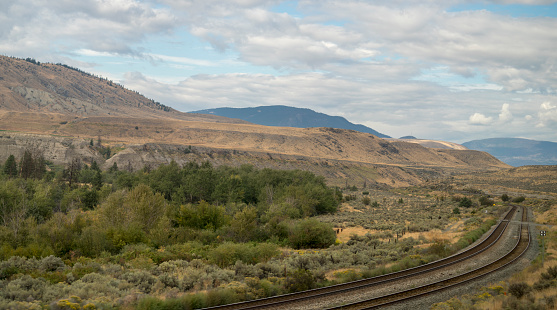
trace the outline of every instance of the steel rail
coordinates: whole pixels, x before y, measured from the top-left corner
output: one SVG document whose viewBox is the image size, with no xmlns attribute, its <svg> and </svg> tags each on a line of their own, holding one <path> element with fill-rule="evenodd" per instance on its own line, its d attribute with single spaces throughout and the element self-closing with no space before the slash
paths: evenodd
<svg viewBox="0 0 557 310">
<path fill-rule="evenodd" d="M 517 210 L 517 206 L 512 206 L 511 210 L 508 211 L 504 218 L 490 234 L 490 235 L 481 242 L 465 251 L 453 255 L 446 258 L 415 267 L 388 274 L 316 289 L 248 301 L 206 308 L 204 310 L 222 310 L 241 309 L 248 310 L 255 309 L 274 308 L 288 304 L 302 301 L 314 298 L 322 298 L 326 296 L 343 293 L 385 283 L 391 281 L 398 280 L 409 277 L 418 275 L 445 267 L 462 261 L 470 258 L 486 250 L 495 244 L 500 238 Z"/>
<path fill-rule="evenodd" d="M 527 222 L 527 210 L 523 208 L 521 228 L 520 228 L 519 239 L 513 249 L 504 256 L 493 262 L 463 274 L 433 283 L 407 290 L 383 296 L 362 301 L 329 308 L 326 310 L 364 310 L 381 308 L 408 301 L 430 295 L 471 282 L 500 270 L 511 264 L 524 255 L 530 246 L 531 240 L 529 225 Z"/>
</svg>

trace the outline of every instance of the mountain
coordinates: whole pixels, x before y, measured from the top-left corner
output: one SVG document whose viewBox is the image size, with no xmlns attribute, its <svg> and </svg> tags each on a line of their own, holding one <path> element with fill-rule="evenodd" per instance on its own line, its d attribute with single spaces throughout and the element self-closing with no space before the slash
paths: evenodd
<svg viewBox="0 0 557 310">
<path fill-rule="evenodd" d="M 360 124 L 354 124 L 342 117 L 338 116 L 332 116 L 322 113 L 316 112 L 310 109 L 277 105 L 275 106 L 263 106 L 247 108 L 224 108 L 208 109 L 191 112 L 193 113 L 208 114 L 240 119 L 253 123 L 268 126 L 293 127 L 299 128 L 326 127 L 353 130 L 365 133 L 369 133 L 382 138 L 391 138 L 388 136 L 378 132 L 370 128 Z"/>
<path fill-rule="evenodd" d="M 30 148 L 44 152 L 45 159 L 55 164 L 65 165 L 77 158 L 89 164 L 94 160 L 105 169 L 116 163 L 120 167 L 133 170 L 156 166 L 174 160 L 179 164 L 208 161 L 215 165 L 239 166 L 247 164 L 262 168 L 309 170 L 326 178 L 330 184 L 340 186 L 350 185 L 409 186 L 463 172 L 496 171 L 510 167 L 487 153 L 476 151 L 429 148 L 399 140 L 388 141 L 369 133 L 326 127 L 311 128 L 277 127 L 258 125 L 242 120 L 207 114 L 182 113 L 105 79 L 59 64 L 41 64 L 33 60 L 0 57 L 0 164 L 10 155 L 20 158 L 26 149 Z"/>
<path fill-rule="evenodd" d="M 491 139 L 474 140 L 462 144 L 469 149 L 488 152 L 500 160 L 512 166 L 537 165 L 557 165 L 557 143 L 546 141 L 540 141 L 518 138 L 489 138 Z"/>
<path fill-rule="evenodd" d="M 147 118 L 166 118 L 220 122 L 246 123 L 241 121 L 215 116 L 190 114 L 181 112 L 155 101 L 104 78 L 92 75 L 75 68 L 63 64 L 40 63 L 32 59 L 22 59 L 0 56 L 0 110 L 11 111 L 11 116 L 15 119 L 20 114 L 25 122 L 26 113 L 38 113 L 43 116 L 48 115 L 58 118 L 90 117 L 101 116 Z"/>
</svg>

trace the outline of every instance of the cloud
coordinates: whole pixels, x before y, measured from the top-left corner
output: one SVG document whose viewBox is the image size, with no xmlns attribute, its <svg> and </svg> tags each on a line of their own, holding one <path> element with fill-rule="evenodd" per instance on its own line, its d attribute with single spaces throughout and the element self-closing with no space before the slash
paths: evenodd
<svg viewBox="0 0 557 310">
<path fill-rule="evenodd" d="M 469 124 L 474 125 L 488 125 L 492 123 L 493 119 L 492 117 L 486 117 L 485 115 L 475 112 L 477 113 L 475 113 L 469 117 Z"/>
<path fill-rule="evenodd" d="M 506 103 L 504 104 L 503 105 L 501 111 L 499 115 L 499 121 L 504 123 L 509 121 L 512 120 L 513 116 L 510 110 L 510 105 Z"/>
<path fill-rule="evenodd" d="M 391 136 L 402 136 L 412 132 L 421 137 L 467 139 L 473 135 L 486 136 L 500 133 L 544 136 L 557 142 L 557 124 L 554 103 L 557 92 L 557 17 L 511 17 L 483 10 L 453 11 L 450 6 L 478 2 L 466 0 L 433 1 L 403 0 L 384 1 L 334 0 L 301 0 L 288 3 L 287 12 L 278 12 L 277 7 L 285 2 L 278 0 L 149 0 L 82 0 L 20 0 L 0 2 L 0 49 L 4 54 L 62 63 L 97 71 L 93 73 L 110 77 L 158 101 L 184 111 L 223 106 L 239 107 L 278 104 L 306 107 L 334 115 L 343 115 L 353 122 L 366 124 Z M 493 0 L 479 3 L 550 4 L 542 0 Z M 187 49 L 190 44 L 211 50 L 210 56 Z M 429 72 L 437 73 L 436 78 L 423 78 Z M 514 126 L 484 126 L 512 123 Z M 105 63 L 110 56 L 111 68 Z M 532 115 L 529 122 L 524 115 Z"/>
<path fill-rule="evenodd" d="M 137 55 L 142 53 L 134 45 L 141 42 L 150 34 L 167 33 L 174 29 L 176 19 L 168 9 L 150 7 L 148 4 L 132 0 L 110 1 L 102 1 L 88 0 L 78 1 L 60 0 L 56 1 L 36 0 L 21 0 L 9 4 L 0 14 L 0 45 L 0 49 L 5 53 L 13 55 L 53 57 L 53 53 L 69 54 L 76 50 L 88 50 L 98 52 L 129 55 Z"/>
<path fill-rule="evenodd" d="M 543 127 L 557 124 L 557 107 L 551 104 L 553 103 L 550 102 L 545 102 L 541 104 L 540 109 L 538 113 L 539 121 L 540 121 L 538 125 L 539 127 Z"/>
</svg>

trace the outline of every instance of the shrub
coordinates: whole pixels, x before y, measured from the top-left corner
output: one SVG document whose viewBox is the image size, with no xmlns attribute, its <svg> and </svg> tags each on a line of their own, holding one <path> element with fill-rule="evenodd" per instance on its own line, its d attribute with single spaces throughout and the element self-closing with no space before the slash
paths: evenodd
<svg viewBox="0 0 557 310">
<path fill-rule="evenodd" d="M 460 199 L 459 206 L 461 208 L 470 208 L 473 204 L 472 200 L 466 197 Z"/>
<path fill-rule="evenodd" d="M 150 293 L 151 290 L 157 279 L 147 271 L 139 270 L 141 271 L 130 272 L 123 275 L 122 278 L 123 279 L 134 285 L 138 288 L 145 293 Z"/>
<path fill-rule="evenodd" d="M 547 272 L 545 272 L 541 274 L 541 278 L 545 280 L 552 280 L 557 279 L 557 266 L 552 266 L 547 269 Z"/>
<path fill-rule="evenodd" d="M 330 224 L 320 222 L 315 219 L 309 219 L 296 222 L 290 230 L 289 237 L 289 242 L 292 247 L 297 249 L 304 248 L 325 248 L 335 243 L 336 239 L 336 235 Z"/>
<path fill-rule="evenodd" d="M 370 197 L 363 197 L 362 199 L 362 203 L 367 206 L 370 205 L 371 201 Z"/>
<path fill-rule="evenodd" d="M 61 258 L 52 255 L 42 259 L 39 263 L 39 268 L 44 271 L 55 271 L 59 269 L 59 268 L 62 269 L 66 266 L 65 265 Z"/>
<path fill-rule="evenodd" d="M 525 197 L 524 196 L 520 196 L 518 197 L 517 197 L 513 199 L 512 198 L 512 202 L 516 203 L 520 203 L 524 201 L 525 201 Z"/>
<path fill-rule="evenodd" d="M 504 202 L 506 202 L 510 200 L 510 198 L 507 194 L 503 194 L 501 197 L 501 200 Z"/>
<path fill-rule="evenodd" d="M 298 269 L 288 273 L 285 285 L 289 292 L 296 292 L 311 289 L 315 287 L 315 279 L 313 275 L 309 270 Z"/>
<path fill-rule="evenodd" d="M 494 203 L 493 199 L 490 199 L 490 198 L 486 196 L 481 196 L 483 197 L 480 197 L 479 201 L 482 206 L 484 206 L 493 205 Z"/>
<path fill-rule="evenodd" d="M 520 283 L 514 283 L 509 286 L 509 291 L 511 294 L 519 299 L 521 298 L 528 293 L 531 289 L 529 285 L 527 283 L 523 282 L 518 282 Z"/>
<path fill-rule="evenodd" d="M 40 278 L 35 279 L 28 275 L 25 275 L 8 283 L 2 290 L 0 294 L 2 297 L 9 300 L 18 301 L 41 300 L 46 289 L 47 283 L 44 279 Z"/>
</svg>

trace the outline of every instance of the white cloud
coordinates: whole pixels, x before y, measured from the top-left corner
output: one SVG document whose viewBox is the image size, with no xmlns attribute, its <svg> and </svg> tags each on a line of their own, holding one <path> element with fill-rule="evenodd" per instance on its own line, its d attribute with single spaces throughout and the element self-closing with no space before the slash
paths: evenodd
<svg viewBox="0 0 557 310">
<path fill-rule="evenodd" d="M 0 50 L 7 54 L 40 57 L 52 57 L 51 53 L 70 53 L 75 50 L 88 50 L 101 53 L 124 54 L 141 54 L 133 45 L 145 39 L 148 34 L 166 33 L 175 28 L 176 19 L 168 9 L 150 7 L 147 3 L 131 0 L 110 1 L 102 0 L 88 0 L 78 1 L 60 0 L 56 1 L 36 0 L 23 0 L 10 3 L 0 14 Z"/>
<path fill-rule="evenodd" d="M 540 109 L 538 113 L 538 115 L 540 122 L 538 125 L 539 127 L 543 127 L 557 124 L 557 107 L 551 104 L 553 103 L 550 102 L 545 102 L 541 104 Z"/>
<path fill-rule="evenodd" d="M 493 119 L 492 117 L 486 117 L 485 115 L 475 112 L 477 113 L 475 113 L 469 117 L 469 124 L 474 125 L 488 125 L 492 123 Z"/>
<path fill-rule="evenodd" d="M 513 116 L 510 110 L 510 106 L 508 103 L 504 103 L 506 104 L 503 104 L 501 111 L 499 115 L 499 121 L 503 122 L 504 123 L 509 121 L 512 120 Z"/>
<path fill-rule="evenodd" d="M 278 13 L 271 10 L 281 0 L 152 0 L 82 0 L 20 0 L 16 1 L 0 1 L 0 49 L 4 54 L 22 57 L 34 57 L 41 61 L 64 62 L 82 68 L 95 68 L 109 76 L 111 67 L 99 65 L 110 57 L 111 63 L 136 63 L 113 74 L 127 86 L 163 103 L 187 111 L 208 107 L 282 104 L 310 108 L 334 115 L 342 114 L 354 122 L 368 124 L 389 135 L 416 133 L 423 137 L 468 139 L 472 136 L 527 134 L 542 136 L 557 141 L 557 124 L 554 103 L 557 92 L 557 17 L 510 17 L 483 10 L 450 12 L 451 5 L 478 1 L 458 0 L 441 1 L 395 0 L 391 1 L 323 0 L 298 0 L 295 13 Z M 222 59 L 214 52 L 211 57 L 187 50 L 192 35 L 222 53 Z M 181 48 L 167 52 L 151 41 L 155 36 L 160 44 L 169 32 Z M 542 0 L 493 0 L 492 3 L 548 4 Z M 435 77 L 415 80 L 425 72 L 437 73 Z M 476 126 L 508 123 L 514 126 Z M 266 74 L 243 74 L 239 72 L 262 72 Z"/>
</svg>

